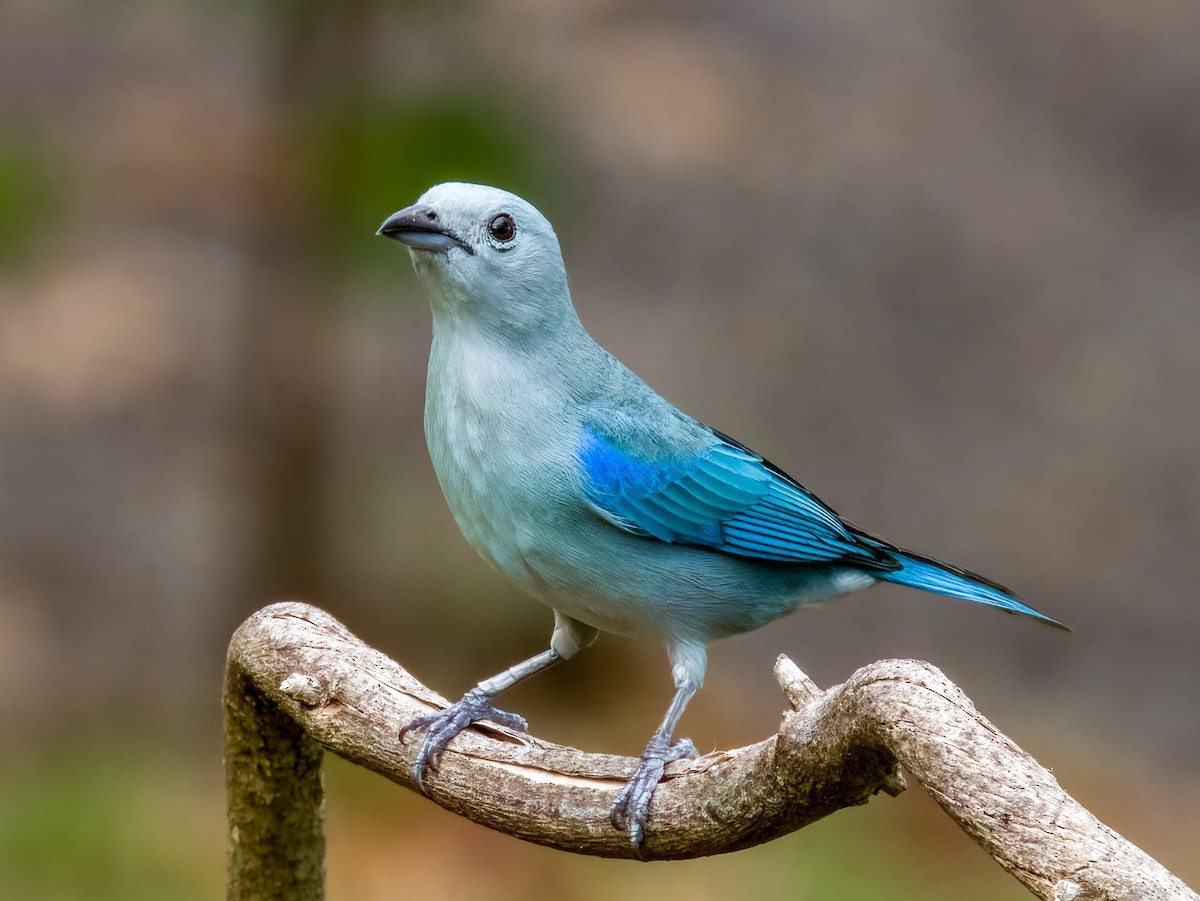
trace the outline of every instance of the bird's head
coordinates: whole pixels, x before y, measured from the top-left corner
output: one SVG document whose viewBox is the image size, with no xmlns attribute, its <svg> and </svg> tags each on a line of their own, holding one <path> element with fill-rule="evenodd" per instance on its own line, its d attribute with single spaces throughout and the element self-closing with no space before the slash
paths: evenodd
<svg viewBox="0 0 1200 901">
<path fill-rule="evenodd" d="M 427 190 L 414 205 L 390 215 L 376 232 L 408 246 L 417 275 L 426 290 L 436 318 L 446 317 L 449 322 L 475 322 L 518 335 L 563 318 L 574 319 L 559 243 L 550 223 L 536 208 L 515 195 L 493 187 L 462 183 L 443 183 Z"/>
</svg>

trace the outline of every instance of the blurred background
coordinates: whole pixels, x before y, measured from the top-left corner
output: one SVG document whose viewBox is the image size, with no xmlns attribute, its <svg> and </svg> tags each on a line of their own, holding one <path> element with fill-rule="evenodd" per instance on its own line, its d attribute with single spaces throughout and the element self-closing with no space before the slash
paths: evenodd
<svg viewBox="0 0 1200 901">
<path fill-rule="evenodd" d="M 681 727 L 702 750 L 747 744 L 774 732 L 785 703 L 770 670 L 783 651 L 825 686 L 884 656 L 932 660 L 1092 811 L 1194 885 L 1199 884 L 1200 603 L 1200 6 L 1190 1 L 879 0 L 434 3 L 9 0 L 0 10 L 0 719 L 0 897 L 39 899 L 214 899 L 224 890 L 220 693 L 225 643 L 240 620 L 273 599 L 300 598 L 322 606 L 447 696 L 546 646 L 552 618 L 482 564 L 457 533 L 434 480 L 420 428 L 430 316 L 403 249 L 372 236 L 381 220 L 442 179 L 496 183 L 531 199 L 557 226 L 583 323 L 667 398 L 782 465 L 853 521 L 895 542 L 989 574 L 1076 630 L 1068 635 L 974 606 L 883 586 L 713 647 L 708 680 Z M 329 870 L 331 898 L 681 897 L 1007 899 L 1029 897 L 917 790 L 838 815 L 766 847 L 705 861 L 645 866 L 552 853 L 458 820 L 413 794 L 329 759 Z M 598 751 L 638 754 L 673 691 L 661 648 L 605 636 L 586 655 L 504 698 L 541 736 Z"/>
</svg>

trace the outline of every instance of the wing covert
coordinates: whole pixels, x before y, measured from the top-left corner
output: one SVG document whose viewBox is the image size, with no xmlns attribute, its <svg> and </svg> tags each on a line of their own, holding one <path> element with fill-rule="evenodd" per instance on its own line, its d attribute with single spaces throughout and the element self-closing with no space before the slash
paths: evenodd
<svg viewBox="0 0 1200 901">
<path fill-rule="evenodd" d="M 608 522 L 631 533 L 668 542 L 694 545 L 749 558 L 784 563 L 845 563 L 885 570 L 898 566 L 889 555 L 860 540 L 832 510 L 794 480 L 745 447 L 714 431 L 714 442 L 698 454 L 669 459 L 647 460 L 627 452 L 591 425 L 582 426 L 577 452 L 584 493 L 590 505 Z"/>
</svg>

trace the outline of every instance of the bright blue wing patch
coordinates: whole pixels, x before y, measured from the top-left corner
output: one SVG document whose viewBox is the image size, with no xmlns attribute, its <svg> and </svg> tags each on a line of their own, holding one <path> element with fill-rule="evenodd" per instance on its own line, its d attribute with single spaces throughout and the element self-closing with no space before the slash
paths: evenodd
<svg viewBox="0 0 1200 901">
<path fill-rule="evenodd" d="M 578 450 L 585 496 L 596 511 L 608 521 L 631 533 L 668 542 L 695 545 L 745 557 L 785 563 L 846 563 L 878 570 L 894 569 L 897 565 L 886 552 L 861 540 L 837 515 L 803 487 L 746 448 L 714 431 L 717 441 L 698 455 L 673 460 L 645 460 L 626 452 L 586 424 L 581 429 Z"/>
</svg>

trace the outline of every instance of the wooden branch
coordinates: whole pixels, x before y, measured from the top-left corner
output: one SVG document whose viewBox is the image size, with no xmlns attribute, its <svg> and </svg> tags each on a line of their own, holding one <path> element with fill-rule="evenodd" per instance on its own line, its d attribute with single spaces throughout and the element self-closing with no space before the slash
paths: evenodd
<svg viewBox="0 0 1200 901">
<path fill-rule="evenodd" d="M 227 898 L 231 901 L 261 901 L 285 897 L 294 901 L 320 901 L 324 896 L 324 806 L 320 769 L 324 748 L 306 734 L 301 724 L 255 685 L 247 671 L 235 661 L 231 646 L 224 690 L 226 744 L 225 759 L 228 827 Z M 335 622 L 322 614 L 326 622 Z"/>
<path fill-rule="evenodd" d="M 1182 882 L 1075 802 L 1040 765 L 979 714 L 966 696 L 929 663 L 885 660 L 862 668 L 845 683 L 823 693 L 783 656 L 775 671 L 791 705 L 777 735 L 748 747 L 670 764 L 652 804 L 644 852 L 646 859 L 688 858 L 738 850 L 785 835 L 842 807 L 864 803 L 879 790 L 896 795 L 905 787 L 898 765 L 924 786 L 961 827 L 1039 898 L 1056 901 L 1200 899 Z M 323 876 L 319 763 L 322 746 L 411 789 L 411 762 L 420 737 L 396 741 L 401 724 L 446 703 L 389 658 L 365 645 L 328 614 L 304 603 L 278 603 L 254 614 L 233 634 L 225 692 L 230 823 L 229 899 L 321 898 Z M 434 802 L 493 829 L 561 850 L 608 857 L 634 857 L 626 836 L 609 825 L 609 807 L 636 762 L 629 758 L 586 753 L 482 723 L 456 737 L 425 781 Z"/>
</svg>

